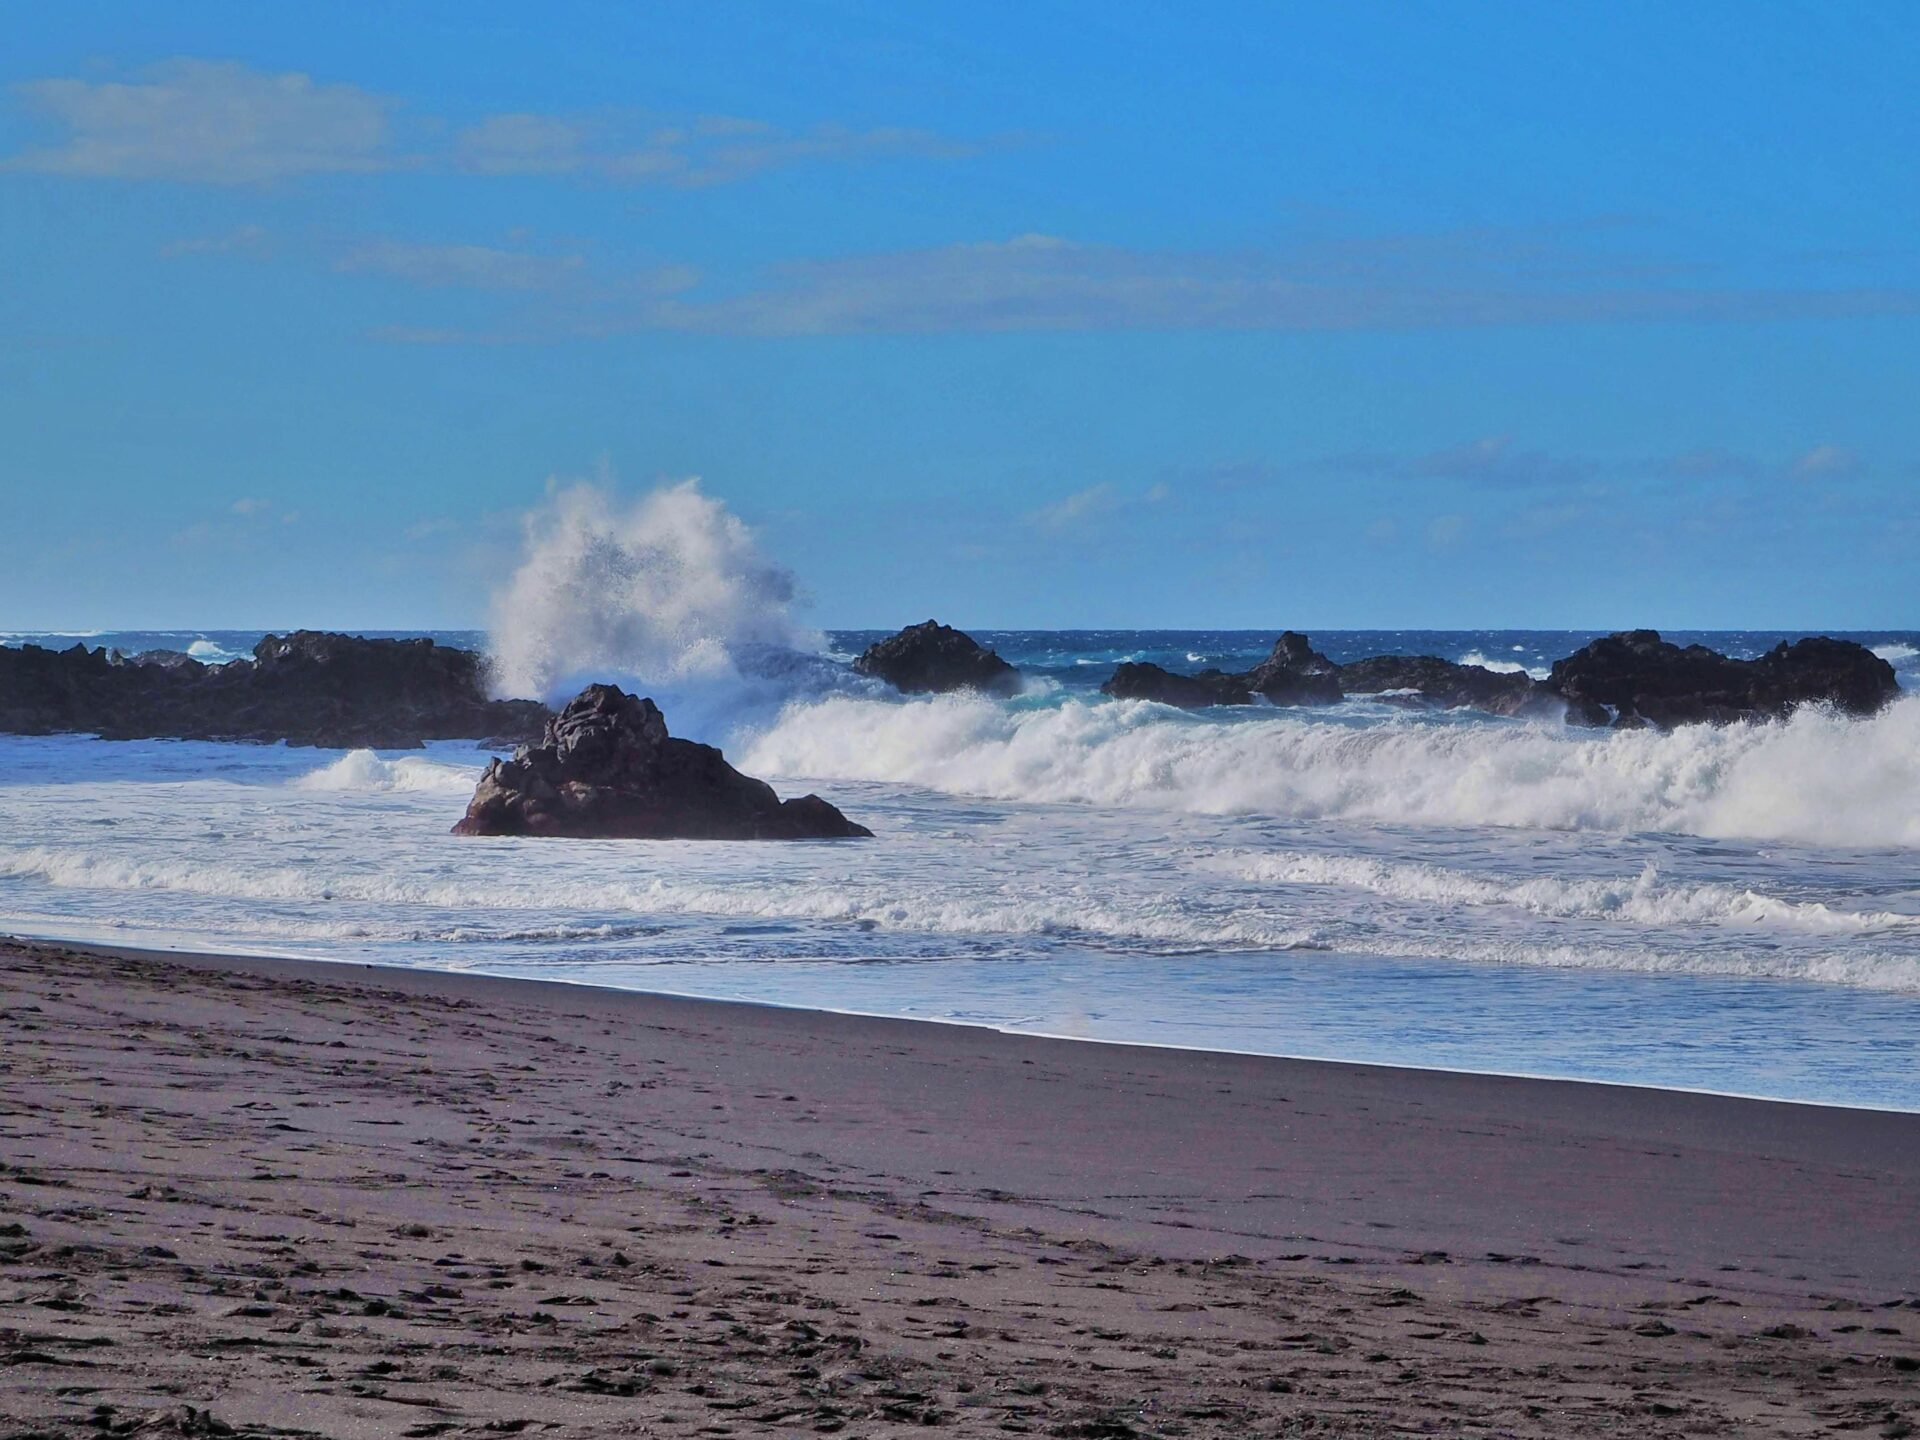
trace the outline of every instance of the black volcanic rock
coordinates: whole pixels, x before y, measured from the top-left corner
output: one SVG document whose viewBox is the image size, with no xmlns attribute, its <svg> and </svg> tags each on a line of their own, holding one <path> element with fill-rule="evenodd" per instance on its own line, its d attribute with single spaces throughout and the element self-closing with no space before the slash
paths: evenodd
<svg viewBox="0 0 1920 1440">
<path fill-rule="evenodd" d="M 1244 676 L 1249 688 L 1278 705 L 1337 704 L 1343 697 L 1339 668 L 1312 647 L 1306 636 L 1287 630 L 1277 641 L 1269 657 Z"/>
<path fill-rule="evenodd" d="M 1283 633 L 1267 659 L 1246 673 L 1231 673 L 1212 668 L 1190 675 L 1177 674 L 1150 662 L 1124 662 L 1101 687 L 1102 693 L 1121 699 L 1142 699 L 1184 708 L 1250 704 L 1256 694 L 1280 705 L 1331 704 L 1343 699 L 1338 667 L 1313 649 L 1306 637 L 1290 631 Z"/>
<path fill-rule="evenodd" d="M 1565 702 L 1523 672 L 1500 672 L 1430 656 L 1373 656 L 1338 668 L 1341 686 L 1348 695 L 1378 695 L 1394 692 L 1411 692 L 1408 698 L 1441 709 L 1472 708 L 1503 716 L 1560 714 Z"/>
<path fill-rule="evenodd" d="M 131 659 L 78 645 L 61 653 L 34 646 L 0 649 L 0 731 L 34 734 L 81 732 L 112 739 L 161 738 L 271 742 L 328 747 L 413 748 L 435 739 L 498 739 L 510 743 L 536 736 L 549 712 L 536 702 L 488 700 L 480 656 L 425 639 L 389 640 L 304 631 L 262 639 L 252 661 L 210 666 L 186 656 L 154 652 Z"/>
<path fill-rule="evenodd" d="M 901 691 L 911 693 L 946 692 L 967 689 L 1002 695 L 1014 693 L 1020 686 L 1019 672 L 994 652 L 984 648 L 964 633 L 931 620 L 905 629 L 867 648 L 852 664 L 856 671 L 885 681 Z"/>
<path fill-rule="evenodd" d="M 1245 675 L 1231 674 L 1212 668 L 1190 675 L 1181 675 L 1149 662 L 1123 662 L 1101 687 L 1103 693 L 1115 698 L 1147 700 L 1187 709 L 1224 705 L 1244 705 L 1251 702 L 1252 694 Z"/>
<path fill-rule="evenodd" d="M 611 685 L 591 685 L 548 722 L 540 745 L 520 748 L 511 760 L 494 760 L 483 774 L 464 818 L 453 827 L 455 834 L 600 838 L 767 840 L 871 837 L 870 832 L 815 795 L 782 802 L 769 785 L 735 771 L 716 748 L 669 736 L 663 715 L 652 700 L 633 696 Z"/>
<path fill-rule="evenodd" d="M 1822 637 L 1784 643 L 1753 661 L 1733 659 L 1700 645 L 1677 647 L 1652 630 L 1636 630 L 1603 637 L 1553 665 L 1547 685 L 1566 699 L 1570 718 L 1583 723 L 1670 728 L 1681 724 L 1781 718 L 1803 703 L 1826 703 L 1854 716 L 1875 713 L 1898 693 L 1898 683 L 1890 664 L 1857 643 Z"/>
</svg>

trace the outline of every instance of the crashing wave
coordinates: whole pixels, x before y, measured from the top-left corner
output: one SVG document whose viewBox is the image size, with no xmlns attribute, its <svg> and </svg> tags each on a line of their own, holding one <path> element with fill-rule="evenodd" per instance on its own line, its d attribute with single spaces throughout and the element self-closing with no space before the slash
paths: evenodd
<svg viewBox="0 0 1920 1440">
<path fill-rule="evenodd" d="M 1872 719 L 1842 718 L 1808 706 L 1784 722 L 1689 727 L 1678 731 L 1586 731 L 1520 723 L 1439 723 L 1414 716 L 1361 724 L 1267 712 L 1228 722 L 1176 714 L 1145 702 L 1068 702 L 1041 711 L 1007 708 L 975 696 L 953 695 L 891 704 L 839 697 L 791 705 L 745 754 L 749 770 L 779 776 L 903 783 L 956 794 L 1011 800 L 1161 807 L 1208 814 L 1252 813 L 1407 824 L 1674 832 L 1721 838 L 1775 839 L 1833 846 L 1920 847 L 1920 696 L 1902 698 Z"/>
</svg>

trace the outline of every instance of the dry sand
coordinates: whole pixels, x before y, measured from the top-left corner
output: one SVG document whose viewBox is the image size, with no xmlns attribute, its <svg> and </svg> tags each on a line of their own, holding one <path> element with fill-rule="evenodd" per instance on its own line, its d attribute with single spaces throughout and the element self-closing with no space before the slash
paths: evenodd
<svg viewBox="0 0 1920 1440">
<path fill-rule="evenodd" d="M 1905 1435 L 1920 1416 L 1920 1118 L 1606 1087 L 1159 1051 L 467 977 L 271 961 L 142 956 L 0 945 L 0 1435 L 144 1433 L 390 1435 L 1188 1435 Z"/>
</svg>

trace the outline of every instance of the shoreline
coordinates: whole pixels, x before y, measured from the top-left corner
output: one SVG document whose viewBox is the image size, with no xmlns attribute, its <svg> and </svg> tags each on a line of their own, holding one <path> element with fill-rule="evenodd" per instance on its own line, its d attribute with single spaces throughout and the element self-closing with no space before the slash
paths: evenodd
<svg viewBox="0 0 1920 1440">
<path fill-rule="evenodd" d="M 990 1022 L 920 1016 L 663 989 L 638 989 L 565 978 L 498 975 L 483 971 L 429 969 L 358 960 L 332 960 L 311 954 L 207 950 L 124 944 L 64 937 L 0 933 L 0 945 L 52 945 L 107 955 L 182 961 L 249 962 L 358 969 L 384 974 L 462 976 L 530 986 L 554 986 L 723 1006 L 735 1006 L 908 1025 L 943 1026 L 1010 1037 L 1177 1054 L 1211 1055 L 1425 1075 L 1460 1076 L 1554 1085 L 1585 1086 L 1847 1112 L 1920 1117 L 1920 1107 L 1790 1097 L 1698 1087 L 1566 1075 L 1347 1058 L 1334 1055 L 1271 1052 L 1021 1029 Z M 1787 984 L 1817 983 L 1764 977 L 1743 977 Z"/>
</svg>

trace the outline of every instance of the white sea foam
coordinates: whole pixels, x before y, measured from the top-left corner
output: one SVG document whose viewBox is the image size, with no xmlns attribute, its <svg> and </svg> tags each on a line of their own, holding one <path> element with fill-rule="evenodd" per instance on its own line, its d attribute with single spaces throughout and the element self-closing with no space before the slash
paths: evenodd
<svg viewBox="0 0 1920 1440">
<path fill-rule="evenodd" d="M 479 768 L 452 765 L 422 757 L 409 756 L 387 761 L 370 750 L 363 749 L 350 752 L 335 762 L 293 779 L 295 788 L 314 791 L 390 793 L 399 792 L 465 793 L 471 791 L 479 775 Z"/>
<path fill-rule="evenodd" d="M 1310 948 L 1325 943 L 1318 933 L 1257 908 L 1220 914 L 1191 915 L 1162 897 L 1101 899 L 1071 890 L 955 893 L 920 886 L 909 891 L 811 879 L 719 882 L 657 877 L 634 880 L 550 872 L 519 880 L 495 873 L 451 877 L 386 869 L 346 871 L 309 866 L 216 865 L 158 856 L 133 857 L 53 845 L 0 850 L 0 877 L 38 880 L 62 888 L 166 893 L 233 900 L 342 903 L 479 913 L 505 911 L 582 911 L 630 915 L 836 922 L 889 930 L 958 935 L 1068 935 L 1175 947 L 1220 946 L 1266 949 Z"/>
<path fill-rule="evenodd" d="M 1503 906 L 1548 918 L 1613 920 L 1648 926 L 1730 925 L 1779 927 L 1818 934 L 1853 934 L 1920 927 L 1920 917 L 1884 911 L 1849 911 L 1818 902 L 1793 902 L 1737 886 L 1665 883 L 1652 863 L 1631 877 L 1569 878 L 1548 874 L 1525 877 L 1471 873 L 1432 864 L 1390 862 L 1367 856 L 1315 853 L 1270 853 L 1247 856 L 1215 856 L 1206 867 L 1260 883 L 1348 887 L 1409 904 L 1439 906 Z"/>
<path fill-rule="evenodd" d="M 1423 825 L 1514 826 L 1789 840 L 1831 846 L 1920 846 L 1920 697 L 1903 698 L 1871 719 L 1852 719 L 1805 707 L 1786 722 L 1617 732 L 1477 720 L 1453 725 L 1409 717 L 1359 725 L 1282 712 L 1223 723 L 1142 702 L 1068 703 L 1026 712 L 969 695 L 893 703 L 838 697 L 794 704 L 745 752 L 744 766 L 755 773 L 907 783 L 950 793 L 1011 800 L 1157 806 L 1209 814 L 1254 813 Z"/>
<path fill-rule="evenodd" d="M 1894 642 L 1872 647 L 1872 653 L 1891 664 L 1897 666 L 1920 657 L 1920 649 L 1905 643 Z"/>
</svg>

